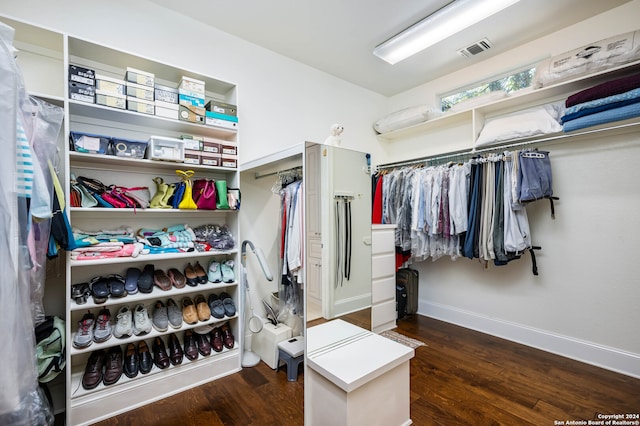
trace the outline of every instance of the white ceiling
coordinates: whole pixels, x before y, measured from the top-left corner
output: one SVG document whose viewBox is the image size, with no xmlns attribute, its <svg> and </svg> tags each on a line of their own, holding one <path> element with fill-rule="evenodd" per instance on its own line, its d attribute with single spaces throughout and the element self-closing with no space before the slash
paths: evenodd
<svg viewBox="0 0 640 426">
<path fill-rule="evenodd" d="M 481 60 L 625 3 L 630 0 L 522 0 L 504 11 L 398 64 L 391 65 L 372 55 L 372 48 L 447 4 L 452 0 L 325 0 L 320 1 L 300 0 L 191 0 L 185 3 L 172 0 L 151 0 L 151 2 L 192 18 L 248 41 L 355 84 L 387 96 L 394 95 Z M 464 58 L 455 53 L 459 50 L 485 37 L 489 39 L 494 47 L 471 58 Z"/>
</svg>

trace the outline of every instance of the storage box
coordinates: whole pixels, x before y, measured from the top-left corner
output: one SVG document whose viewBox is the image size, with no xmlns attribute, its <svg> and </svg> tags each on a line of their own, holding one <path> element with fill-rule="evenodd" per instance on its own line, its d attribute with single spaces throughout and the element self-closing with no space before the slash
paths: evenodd
<svg viewBox="0 0 640 426">
<path fill-rule="evenodd" d="M 237 123 L 238 121 L 238 117 L 233 115 L 222 114 L 217 112 L 211 111 L 206 111 L 206 117 L 216 118 L 219 119 L 233 122 Z"/>
<path fill-rule="evenodd" d="M 178 104 L 172 103 L 156 100 L 155 103 L 155 115 L 158 116 L 171 119 L 178 120 L 179 116 L 178 109 Z"/>
<path fill-rule="evenodd" d="M 122 109 L 126 109 L 126 96 L 110 93 L 106 93 L 96 89 L 95 103 L 101 105 Z"/>
<path fill-rule="evenodd" d="M 210 141 L 204 140 L 202 145 L 203 151 L 208 152 L 219 154 L 220 154 L 220 144 L 216 142 L 212 142 Z"/>
<path fill-rule="evenodd" d="M 204 109 L 205 100 L 204 97 L 200 98 L 182 94 L 179 94 L 178 97 L 179 102 L 177 102 L 181 105 L 192 106 L 200 107 Z"/>
<path fill-rule="evenodd" d="M 237 157 L 235 156 L 231 156 L 222 154 L 221 159 L 221 165 L 222 167 L 231 168 L 237 168 Z"/>
<path fill-rule="evenodd" d="M 121 138 L 111 138 L 111 142 L 114 152 L 115 156 L 135 158 L 141 159 L 145 157 L 145 154 L 148 143 L 147 141 L 132 140 Z"/>
<path fill-rule="evenodd" d="M 154 92 L 156 101 L 161 101 L 174 104 L 178 104 L 178 89 L 166 86 L 155 84 Z"/>
<path fill-rule="evenodd" d="M 203 107 L 179 105 L 179 119 L 182 120 L 191 122 L 196 123 L 203 124 L 204 122 L 205 111 Z"/>
<path fill-rule="evenodd" d="M 154 89 L 150 87 L 134 83 L 127 83 L 126 88 L 126 96 L 134 97 L 150 101 L 154 101 Z"/>
<path fill-rule="evenodd" d="M 229 143 L 224 143 L 226 144 L 221 145 L 221 154 L 236 156 L 237 156 L 237 146 Z"/>
<path fill-rule="evenodd" d="M 127 108 L 128 110 L 146 114 L 155 115 L 155 106 L 154 102 L 134 97 L 127 96 Z"/>
<path fill-rule="evenodd" d="M 219 127 L 232 130 L 237 130 L 238 126 L 237 122 L 225 120 L 211 116 L 212 112 L 206 111 L 205 124 L 210 126 Z"/>
<path fill-rule="evenodd" d="M 135 69 L 136 68 L 127 67 L 125 77 L 125 81 L 151 87 L 154 88 L 155 79 L 155 75 L 152 73 Z"/>
<path fill-rule="evenodd" d="M 184 76 L 181 79 L 179 86 L 179 89 L 182 89 L 202 94 L 204 98 L 205 88 L 205 82 L 200 80 Z"/>
<path fill-rule="evenodd" d="M 71 131 L 70 134 L 70 144 L 72 149 L 77 152 L 99 154 L 109 154 L 110 138 L 106 136 Z"/>
<path fill-rule="evenodd" d="M 195 151 L 202 151 L 202 146 L 203 142 L 202 138 L 198 137 L 194 137 L 189 135 L 182 135 L 181 137 L 183 140 L 185 145 L 185 152 L 186 150 Z"/>
<path fill-rule="evenodd" d="M 221 155 L 217 153 L 214 153 L 203 151 L 200 153 L 201 159 L 201 163 L 202 165 L 213 166 L 220 166 L 221 164 Z"/>
<path fill-rule="evenodd" d="M 95 85 L 95 72 L 94 70 L 76 65 L 69 65 L 69 76 L 68 80 L 71 82 L 75 82 L 90 85 Z"/>
<path fill-rule="evenodd" d="M 189 90 L 183 88 L 179 88 L 178 91 L 178 95 L 181 95 L 195 98 L 202 99 L 204 102 L 205 97 L 205 93 L 203 92 L 197 92 Z"/>
<path fill-rule="evenodd" d="M 184 163 L 187 164 L 193 164 L 197 165 L 201 164 L 201 152 L 197 150 L 189 150 L 185 149 L 184 156 Z"/>
<path fill-rule="evenodd" d="M 222 102 L 211 99 L 205 106 L 205 110 L 209 111 L 232 116 L 237 116 L 237 106 L 235 105 Z"/>
<path fill-rule="evenodd" d="M 127 95 L 125 90 L 126 84 L 124 80 L 109 77 L 100 75 L 96 75 L 96 79 L 95 83 L 96 85 L 96 89 L 104 93 L 109 93 L 119 95 Z"/>
<path fill-rule="evenodd" d="M 96 87 L 94 86 L 76 82 L 69 81 L 69 99 L 90 103 L 95 103 L 95 91 Z"/>
<path fill-rule="evenodd" d="M 184 143 L 181 139 L 158 136 L 151 136 L 149 140 L 149 157 L 154 160 L 159 160 L 180 162 L 184 162 Z"/>
</svg>

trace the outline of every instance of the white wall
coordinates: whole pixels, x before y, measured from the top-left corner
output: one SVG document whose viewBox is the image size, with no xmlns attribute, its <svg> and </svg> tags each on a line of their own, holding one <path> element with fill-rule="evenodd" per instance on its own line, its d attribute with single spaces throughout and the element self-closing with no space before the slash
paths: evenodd
<svg viewBox="0 0 640 426">
<path fill-rule="evenodd" d="M 558 146 L 549 146 L 554 176 L 554 191 L 561 199 L 556 205 L 556 220 L 550 219 L 548 202 L 540 201 L 528 208 L 534 243 L 544 247 L 537 257 L 540 276 L 532 276 L 529 256 L 503 267 L 490 267 L 486 270 L 476 261 L 443 259 L 415 264 L 420 273 L 420 313 L 436 317 L 640 377 L 640 308 L 639 262 L 636 255 L 640 238 L 640 170 L 636 164 L 640 154 L 640 134 L 636 133 L 593 139 L 575 139 Z M 525 63 L 531 58 L 553 55 L 604 38 L 628 31 L 639 29 L 640 1 L 636 0 L 616 9 L 530 43 L 490 61 L 485 61 L 389 99 L 391 110 L 418 103 L 420 99 L 435 99 L 438 94 Z M 406 151 L 415 157 L 446 150 L 468 136 L 468 130 L 450 136 L 444 133 L 440 137 L 420 138 L 385 143 L 389 161 L 407 158 Z"/>
</svg>

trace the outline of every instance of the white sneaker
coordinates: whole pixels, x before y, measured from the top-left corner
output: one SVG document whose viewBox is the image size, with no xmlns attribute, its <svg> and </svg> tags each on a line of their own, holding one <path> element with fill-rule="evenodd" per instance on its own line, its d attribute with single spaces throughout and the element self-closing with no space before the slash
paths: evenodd
<svg viewBox="0 0 640 426">
<path fill-rule="evenodd" d="M 152 322 L 150 318 L 147 310 L 144 305 L 139 304 L 135 307 L 133 316 L 134 318 L 133 333 L 136 335 L 145 334 L 149 333 L 152 329 Z"/>
<path fill-rule="evenodd" d="M 122 306 L 119 310 L 116 317 L 116 324 L 113 330 L 113 335 L 117 338 L 130 337 L 132 334 L 132 314 L 128 306 Z"/>
</svg>

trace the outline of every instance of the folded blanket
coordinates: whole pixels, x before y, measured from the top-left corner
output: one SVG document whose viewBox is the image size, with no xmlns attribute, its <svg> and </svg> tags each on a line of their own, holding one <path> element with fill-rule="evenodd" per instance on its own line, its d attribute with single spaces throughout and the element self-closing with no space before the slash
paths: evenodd
<svg viewBox="0 0 640 426">
<path fill-rule="evenodd" d="M 640 102 L 632 104 L 588 115 L 572 120 L 568 121 L 563 124 L 563 131 L 568 132 L 588 127 L 594 126 L 611 122 L 623 120 L 640 116 Z"/>
<path fill-rule="evenodd" d="M 568 97 L 565 103 L 566 108 L 582 103 L 601 98 L 626 92 L 633 89 L 640 88 L 640 74 L 636 74 L 631 76 L 621 78 L 603 83 L 581 91 Z"/>
<path fill-rule="evenodd" d="M 633 89 L 633 90 L 623 93 L 578 104 L 566 109 L 565 115 L 561 117 L 561 122 L 569 121 L 579 117 L 631 104 L 638 102 L 640 102 L 640 89 Z"/>
</svg>

